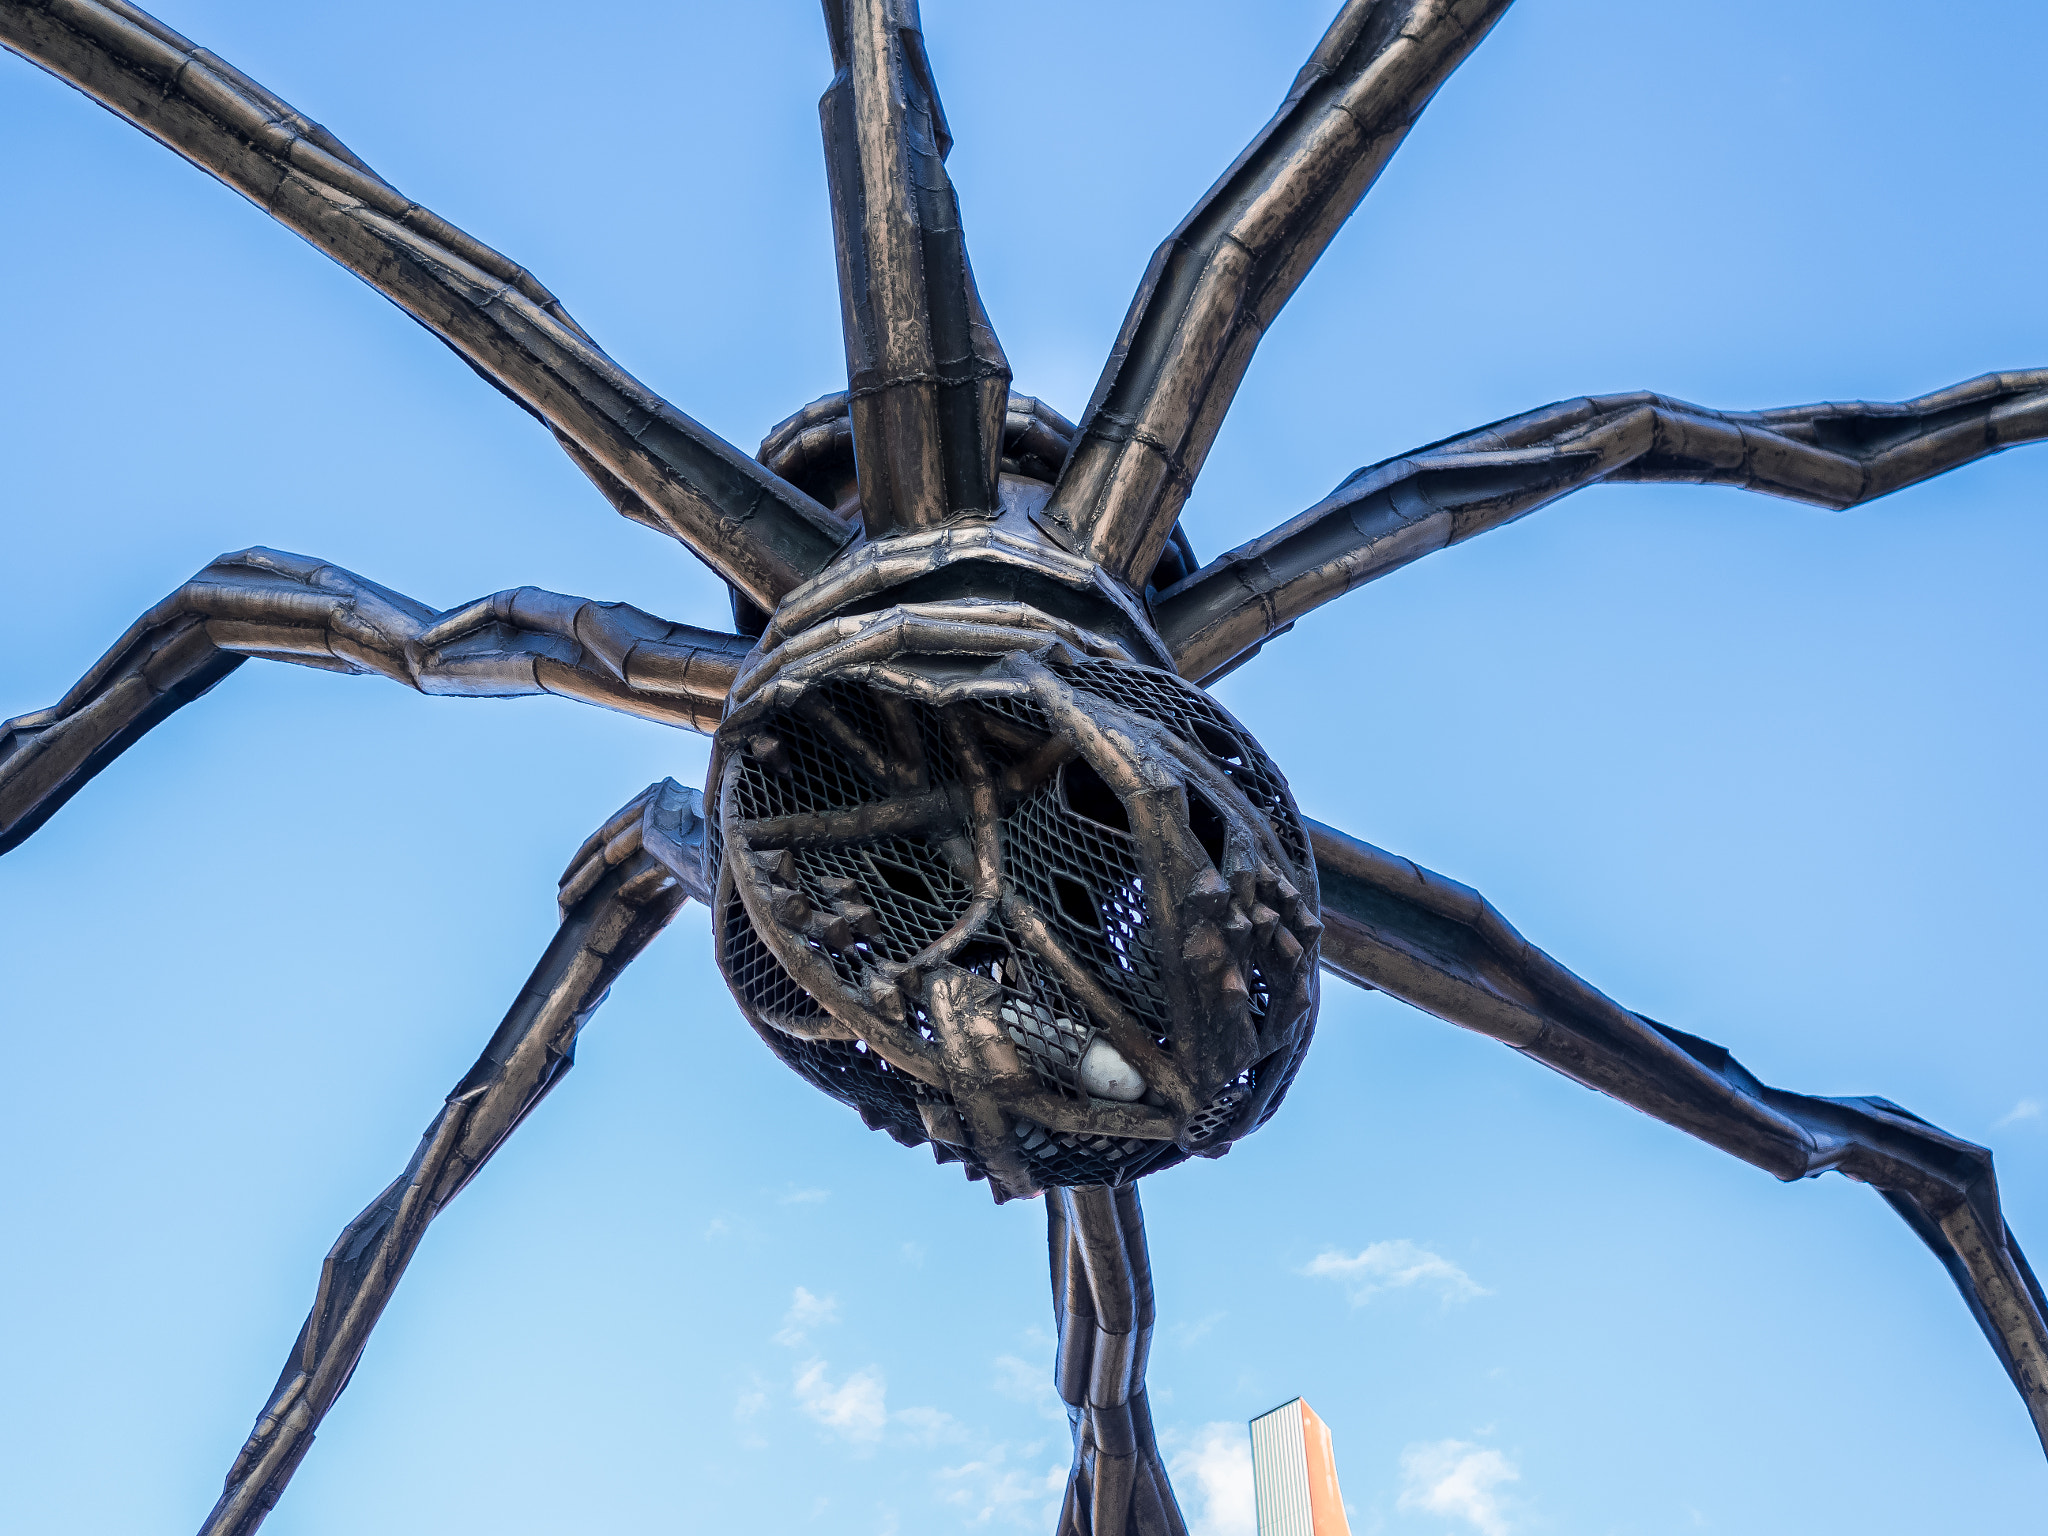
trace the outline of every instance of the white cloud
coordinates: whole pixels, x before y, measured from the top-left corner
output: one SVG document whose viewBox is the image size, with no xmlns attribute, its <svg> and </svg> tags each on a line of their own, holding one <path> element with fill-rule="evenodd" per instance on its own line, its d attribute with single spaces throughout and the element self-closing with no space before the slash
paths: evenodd
<svg viewBox="0 0 2048 1536">
<path fill-rule="evenodd" d="M 757 1377 L 752 1384 L 740 1394 L 735 1405 L 734 1415 L 737 1420 L 745 1421 L 757 1415 L 768 1405 L 768 1391 Z"/>
<path fill-rule="evenodd" d="M 838 1321 L 838 1303 L 835 1295 L 817 1296 L 800 1286 L 795 1288 L 791 1305 L 783 1320 L 783 1327 L 773 1336 L 775 1342 L 786 1347 L 795 1348 L 804 1343 L 808 1329 Z"/>
<path fill-rule="evenodd" d="M 1467 1522 L 1484 1536 L 1508 1536 L 1510 1526 L 1496 1485 L 1519 1481 L 1519 1470 L 1502 1452 L 1455 1439 L 1407 1445 L 1400 1457 L 1402 1485 L 1397 1504 L 1402 1511 L 1417 1510 Z"/>
<path fill-rule="evenodd" d="M 1256 1536 L 1256 1515 L 1250 1440 L 1247 1428 L 1241 1423 L 1212 1422 L 1203 1426 L 1170 1456 L 1168 1471 L 1190 1519 L 1190 1536 Z"/>
<path fill-rule="evenodd" d="M 1994 1128 L 2002 1128 L 2020 1121 L 2039 1118 L 2043 1112 L 2043 1106 L 2038 1100 L 2023 1098 L 2017 1102 L 2007 1114 L 1994 1123 Z"/>
<path fill-rule="evenodd" d="M 1000 1396 L 1032 1406 L 1041 1417 L 1065 1424 L 1066 1410 L 1057 1397 L 1050 1364 L 1036 1365 L 1012 1355 L 996 1357 L 993 1387 Z"/>
<path fill-rule="evenodd" d="M 1210 1313 L 1197 1321 L 1176 1323 L 1166 1330 L 1173 1343 L 1182 1348 L 1189 1348 L 1203 1340 L 1228 1316 L 1227 1312 L 1218 1310 Z"/>
<path fill-rule="evenodd" d="M 888 1421 L 885 1380 L 879 1369 L 871 1366 L 855 1372 L 835 1387 L 829 1379 L 827 1362 L 820 1359 L 808 1362 L 797 1374 L 793 1392 L 804 1413 L 831 1431 L 856 1444 L 872 1445 L 881 1439 Z"/>
<path fill-rule="evenodd" d="M 969 1512 L 970 1524 L 985 1525 L 999 1520 L 1041 1533 L 1055 1524 L 1069 1471 L 1065 1460 L 1054 1461 L 1035 1471 L 1013 1463 L 1012 1447 L 1000 1442 L 975 1461 L 941 1469 L 935 1476 L 942 1501 Z M 1026 1462 L 1046 1449 L 1040 1442 L 1017 1448 L 1014 1461 Z"/>
<path fill-rule="evenodd" d="M 1354 1256 L 1327 1249 L 1299 1272 L 1309 1277 L 1334 1279 L 1345 1287 L 1353 1306 L 1360 1306 L 1385 1291 L 1420 1285 L 1435 1288 L 1445 1305 L 1490 1294 L 1455 1263 L 1406 1239 L 1394 1239 L 1370 1244 Z"/>
<path fill-rule="evenodd" d="M 969 1437 L 965 1429 L 950 1413 L 930 1407 L 912 1406 L 888 1414 L 889 1422 L 901 1428 L 912 1443 L 928 1446 L 961 1442 Z"/>
<path fill-rule="evenodd" d="M 789 1192 L 780 1197 L 778 1203 L 785 1205 L 808 1204 L 822 1203 L 828 1199 L 830 1191 L 820 1188 L 792 1188 Z"/>
<path fill-rule="evenodd" d="M 835 1385 L 827 1361 L 815 1357 L 797 1369 L 792 1394 L 801 1411 L 818 1423 L 856 1446 L 871 1447 L 883 1440 L 927 1447 L 960 1443 L 970 1438 L 966 1429 L 951 1413 L 931 1407 L 913 1406 L 891 1412 L 886 1405 L 886 1377 L 878 1365 L 863 1366 Z M 816 1298 L 799 1288 L 799 1303 L 813 1319 L 829 1319 L 837 1314 L 833 1298 Z M 741 1397 L 742 1416 L 758 1411 L 765 1394 L 748 1393 Z"/>
<path fill-rule="evenodd" d="M 906 1241 L 901 1245 L 900 1252 L 903 1261 L 913 1267 L 922 1268 L 926 1257 L 926 1251 L 923 1245 L 913 1241 Z"/>
</svg>

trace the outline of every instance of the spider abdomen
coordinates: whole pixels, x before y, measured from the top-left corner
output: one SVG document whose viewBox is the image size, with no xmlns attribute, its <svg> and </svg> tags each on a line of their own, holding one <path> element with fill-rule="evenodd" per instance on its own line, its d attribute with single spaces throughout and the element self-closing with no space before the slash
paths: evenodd
<svg viewBox="0 0 2048 1536">
<path fill-rule="evenodd" d="M 746 1016 L 785 1062 L 905 1144 L 929 1143 L 1008 1199 L 1058 1185 L 1120 1182 L 1195 1154 L 1215 1155 L 1270 1114 L 1307 1045 L 1316 1006 L 1317 886 L 1305 831 L 1283 778 L 1248 733 L 1211 699 L 1172 673 L 1134 660 L 1124 645 L 1017 603 L 970 599 L 843 616 L 763 651 L 743 676 L 713 754 L 718 960 Z"/>
</svg>

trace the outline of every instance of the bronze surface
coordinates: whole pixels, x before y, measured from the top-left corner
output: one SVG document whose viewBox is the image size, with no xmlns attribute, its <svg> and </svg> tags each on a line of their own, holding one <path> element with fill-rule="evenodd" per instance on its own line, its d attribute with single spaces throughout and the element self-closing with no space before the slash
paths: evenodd
<svg viewBox="0 0 2048 1536">
<path fill-rule="evenodd" d="M 715 736 L 705 794 L 664 781 L 632 800 L 580 849 L 560 884 L 561 928 L 470 1074 L 452 1091 L 402 1175 L 342 1234 L 321 1273 L 312 1313 L 203 1531 L 253 1532 L 282 1493 L 429 1223 L 558 1080 L 610 983 L 692 896 L 712 912 L 721 965 L 747 1019 L 781 1059 L 884 1131 L 986 1180 L 999 1199 L 1047 1195 L 1061 1395 L 1076 1443 L 1059 1536 L 1169 1536 L 1184 1529 L 1152 1436 L 1144 1377 L 1154 1304 L 1135 1178 L 1186 1156 L 1218 1154 L 1276 1110 L 1309 1046 L 1320 968 L 1479 1032 L 1789 1181 L 1833 1170 L 1876 1187 L 1947 1269 L 2048 1444 L 2048 1305 L 2000 1211 L 1989 1156 L 1881 1099 L 1819 1099 L 1765 1087 L 1718 1046 L 1625 1010 L 1528 944 L 1476 893 L 1298 815 L 1278 768 L 1200 688 L 1320 604 L 1415 559 L 1603 480 L 1723 483 L 1843 509 L 2048 433 L 2048 370 L 1993 374 L 1911 401 L 1718 413 L 1650 394 L 1568 400 L 1362 470 L 1295 520 L 1201 567 L 1176 521 L 1259 339 L 1443 82 L 1505 10 L 1505 0 L 1359 0 L 1344 7 L 1274 118 L 1156 254 L 1079 426 L 1009 387 L 1010 369 L 976 293 L 945 158 L 951 142 L 913 0 L 826 0 L 832 78 L 823 101 L 849 388 L 793 415 L 750 457 L 666 403 L 611 362 L 532 276 L 392 189 L 318 124 L 123 0 L 0 0 L 0 44 L 70 83 L 247 197 L 396 303 L 546 427 L 621 513 L 684 542 L 731 586 L 741 634 L 707 633 L 630 608 L 520 587 L 443 613 L 320 561 L 258 548 L 220 558 L 150 612 L 56 705 L 0 724 L 0 851 L 19 843 L 149 729 L 253 657 L 387 677 L 429 694 L 557 693 Z"/>
</svg>

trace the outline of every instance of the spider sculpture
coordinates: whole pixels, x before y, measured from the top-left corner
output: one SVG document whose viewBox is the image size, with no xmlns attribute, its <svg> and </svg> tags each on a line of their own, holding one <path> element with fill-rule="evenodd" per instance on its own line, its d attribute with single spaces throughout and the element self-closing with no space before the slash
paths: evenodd
<svg viewBox="0 0 2048 1536">
<path fill-rule="evenodd" d="M 232 68 L 121 0 L 0 0 L 0 39 L 246 195 L 400 305 L 544 424 L 620 513 L 683 542 L 731 586 L 735 632 L 704 632 L 633 609 L 521 587 L 443 614 L 319 560 L 258 548 L 220 558 L 141 619 L 61 702 L 0 727 L 0 850 L 18 844 L 145 731 L 255 657 L 385 676 L 430 694 L 558 693 L 713 737 L 704 793 L 662 781 L 597 829 L 562 877 L 560 933 L 405 1168 L 327 1255 L 313 1309 L 203 1530 L 252 1532 L 285 1489 L 428 1225 L 570 1066 L 576 1037 L 618 974 L 690 898 L 709 908 L 720 966 L 746 1019 L 781 1061 L 887 1134 L 985 1182 L 997 1201 L 1046 1195 L 1059 1349 L 1056 1376 L 1075 1436 L 1062 1536 L 1180 1533 L 1144 1394 L 1152 1299 L 1137 1179 L 1191 1157 L 1217 1157 L 1278 1111 L 1309 1047 L 1325 972 L 1485 1034 L 1787 1180 L 1834 1169 L 1876 1187 L 1943 1263 L 2048 1440 L 2048 1305 L 2001 1216 L 1989 1156 L 1882 1099 L 1816 1099 L 1764 1086 L 1717 1046 L 1622 1008 L 1527 943 L 1477 893 L 1303 816 L 1262 747 L 1203 690 L 1308 611 L 1402 565 L 1603 480 L 1725 483 L 1843 509 L 2048 432 L 2048 371 L 1986 376 L 1910 402 L 1718 413 L 1650 394 L 1568 400 L 1361 470 L 1296 519 L 1203 565 L 1177 519 L 1259 338 L 1440 85 L 1504 11 L 1506 0 L 1356 0 L 1340 13 L 1271 122 L 1156 254 L 1080 424 L 1020 394 L 975 292 L 945 161 L 950 142 L 912 0 L 826 0 L 834 76 L 821 105 L 837 245 L 849 388 L 798 411 L 749 459 L 623 373 L 526 272 L 394 191 L 332 136 Z"/>
</svg>

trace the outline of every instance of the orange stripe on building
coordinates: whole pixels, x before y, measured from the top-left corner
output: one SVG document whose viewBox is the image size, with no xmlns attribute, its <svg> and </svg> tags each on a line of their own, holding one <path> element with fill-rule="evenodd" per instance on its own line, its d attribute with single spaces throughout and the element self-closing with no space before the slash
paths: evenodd
<svg viewBox="0 0 2048 1536">
<path fill-rule="evenodd" d="M 1330 1430 L 1304 1400 L 1298 1397 L 1251 1421 L 1258 1536 L 1351 1536 L 1338 1482 Z"/>
</svg>

